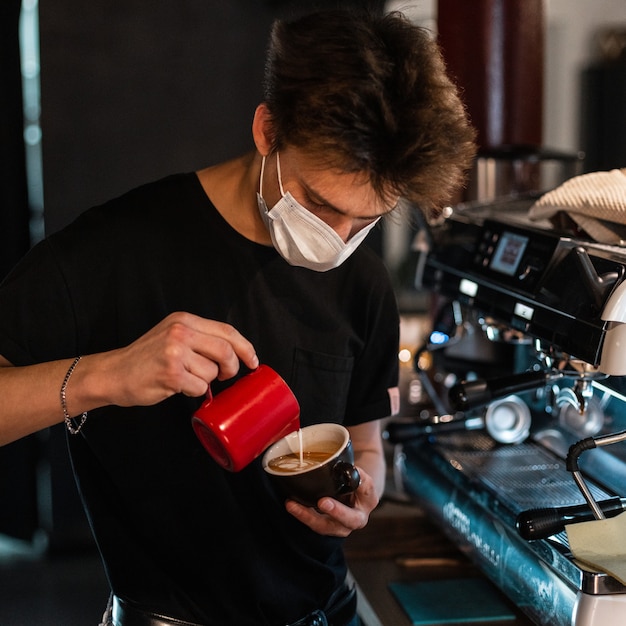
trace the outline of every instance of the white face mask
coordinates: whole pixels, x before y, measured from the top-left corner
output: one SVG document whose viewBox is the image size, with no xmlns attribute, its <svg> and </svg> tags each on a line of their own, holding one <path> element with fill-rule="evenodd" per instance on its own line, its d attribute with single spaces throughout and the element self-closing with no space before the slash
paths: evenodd
<svg viewBox="0 0 626 626">
<path fill-rule="evenodd" d="M 285 193 L 282 184 L 279 157 L 277 152 L 277 170 L 281 199 L 269 210 L 262 196 L 262 189 L 265 161 L 263 156 L 261 168 L 259 190 L 257 197 L 260 214 L 269 231 L 274 247 L 289 264 L 320 272 L 324 272 L 337 267 L 349 257 L 364 239 L 380 218 L 378 218 L 358 232 L 345 243 L 337 233 L 326 223 L 296 201 L 289 192 Z"/>
</svg>

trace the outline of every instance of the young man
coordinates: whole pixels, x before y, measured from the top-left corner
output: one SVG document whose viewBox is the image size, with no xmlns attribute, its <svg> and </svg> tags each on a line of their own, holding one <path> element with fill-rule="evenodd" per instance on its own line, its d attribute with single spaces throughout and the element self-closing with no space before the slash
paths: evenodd
<svg viewBox="0 0 626 626">
<path fill-rule="evenodd" d="M 474 154 L 473 133 L 436 47 L 428 34 L 396 14 L 383 17 L 328 11 L 273 26 L 267 65 L 264 102 L 257 108 L 251 128 L 256 149 L 236 160 L 151 183 L 81 215 L 72 225 L 38 245 L 3 283 L 0 293 L 0 436 L 2 444 L 65 420 L 76 478 L 112 589 L 114 605 L 105 622 L 123 626 L 138 624 L 267 625 L 328 623 L 340 626 L 356 623 L 354 595 L 346 588 L 342 538 L 365 525 L 383 492 L 384 469 L 379 420 L 391 414 L 397 374 L 398 316 L 393 292 L 382 262 L 360 241 L 404 197 L 428 211 L 440 206 L 459 183 Z M 313 509 L 282 500 L 269 484 L 258 460 L 237 474 L 225 471 L 210 458 L 193 433 L 189 420 L 210 385 L 214 394 L 262 361 L 277 370 L 293 389 L 301 408 L 301 423 L 339 422 L 348 426 L 362 480 L 353 509 L 326 497 Z"/>
</svg>

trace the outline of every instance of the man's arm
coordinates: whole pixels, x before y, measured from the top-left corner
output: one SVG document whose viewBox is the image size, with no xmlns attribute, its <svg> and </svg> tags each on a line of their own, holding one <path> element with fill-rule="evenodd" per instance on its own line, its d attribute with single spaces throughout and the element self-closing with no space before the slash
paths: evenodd
<svg viewBox="0 0 626 626">
<path fill-rule="evenodd" d="M 173 313 L 129 346 L 107 352 L 83 356 L 67 383 L 66 394 L 67 411 L 72 417 L 102 406 L 147 406 L 155 404 L 177 393 L 198 397 L 206 393 L 209 383 L 216 378 L 223 380 L 233 377 L 238 371 L 240 359 L 251 369 L 257 368 L 258 362 L 253 345 L 230 325 L 202 318 L 186 313 Z M 64 420 L 60 397 L 60 390 L 73 358 L 16 368 L 5 358 L 0 355 L 0 446 Z"/>
<path fill-rule="evenodd" d="M 66 372 L 72 363 L 72 359 L 23 367 L 15 367 L 5 358 L 0 355 L 0 437 L 1 446 L 60 422 L 64 419 L 60 401 L 60 388 Z"/>
<path fill-rule="evenodd" d="M 355 458 L 355 465 L 365 470 L 373 480 L 373 485 L 379 501 L 382 496 L 385 488 L 386 466 L 384 454 L 380 420 L 363 423 L 357 426 L 349 427 Z"/>
</svg>

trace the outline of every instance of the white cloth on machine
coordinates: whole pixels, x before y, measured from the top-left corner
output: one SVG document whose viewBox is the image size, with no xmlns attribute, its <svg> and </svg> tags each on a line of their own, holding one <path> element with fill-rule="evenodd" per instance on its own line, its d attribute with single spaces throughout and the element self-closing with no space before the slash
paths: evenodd
<svg viewBox="0 0 626 626">
<path fill-rule="evenodd" d="M 532 220 L 550 219 L 563 212 L 594 240 L 600 243 L 614 245 L 626 245 L 626 168 L 585 174 L 569 179 L 558 187 L 546 193 L 530 207 L 529 216 Z"/>
</svg>

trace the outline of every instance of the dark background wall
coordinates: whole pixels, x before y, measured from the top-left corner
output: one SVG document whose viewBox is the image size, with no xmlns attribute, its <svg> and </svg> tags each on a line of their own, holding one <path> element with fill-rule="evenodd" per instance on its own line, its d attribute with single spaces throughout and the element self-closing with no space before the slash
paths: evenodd
<svg viewBox="0 0 626 626">
<path fill-rule="evenodd" d="M 21 2 L 14 0 L 7 0 L 0 4 L 0 162 L 2 166 L 0 170 L 0 280 L 28 248 L 29 243 L 28 222 L 28 208 L 22 116 L 22 98 L 18 28 Z"/>
<path fill-rule="evenodd" d="M 18 0 L 7 0 L 0 4 L 0 164 L 0 269 L 0 281 L 29 248 L 29 212 L 25 160 L 25 152 L 22 114 L 23 110 L 18 29 L 21 4 Z M 36 438 L 26 438 L 0 450 L 0 533 L 28 540 L 39 523 L 38 507 L 36 495 L 37 467 L 39 459 L 39 446 Z"/>
<path fill-rule="evenodd" d="M 103 0 L 84 4 L 74 0 L 42 1 L 40 5 L 42 116 L 45 217 L 47 234 L 58 229 L 83 209 L 121 193 L 130 187 L 176 171 L 195 169 L 237 154 L 250 147 L 250 125 L 254 108 L 260 98 L 264 51 L 269 25 L 276 10 L 271 4 L 249 0 L 157 0 L 147 3 L 142 0 Z"/>
<path fill-rule="evenodd" d="M 42 115 L 45 216 L 47 234 L 57 230 L 84 208 L 119 194 L 136 185 L 173 172 L 196 169 L 236 155 L 252 147 L 250 130 L 254 109 L 260 100 L 264 55 L 271 21 L 278 16 L 289 16 L 328 6 L 369 4 L 382 7 L 384 2 L 244 0 L 108 0 L 84 3 L 73 0 L 40 1 Z"/>
</svg>

